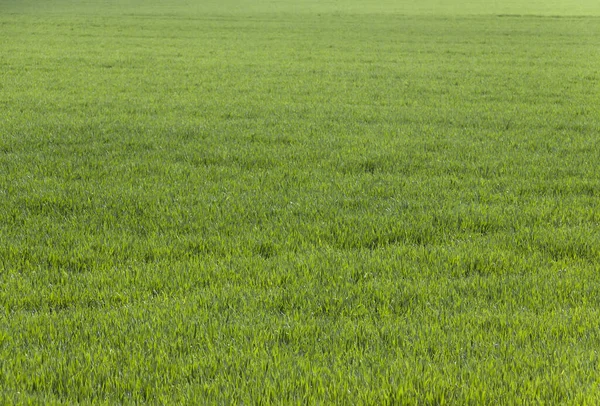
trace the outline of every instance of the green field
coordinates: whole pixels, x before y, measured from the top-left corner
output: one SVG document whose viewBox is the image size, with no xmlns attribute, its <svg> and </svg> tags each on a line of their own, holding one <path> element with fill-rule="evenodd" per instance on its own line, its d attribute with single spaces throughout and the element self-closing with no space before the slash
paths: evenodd
<svg viewBox="0 0 600 406">
<path fill-rule="evenodd" d="M 130 1 L 0 0 L 0 404 L 380 404 L 599 404 L 600 395 L 600 3 L 591 0 L 517 1 L 212 0 Z"/>
</svg>

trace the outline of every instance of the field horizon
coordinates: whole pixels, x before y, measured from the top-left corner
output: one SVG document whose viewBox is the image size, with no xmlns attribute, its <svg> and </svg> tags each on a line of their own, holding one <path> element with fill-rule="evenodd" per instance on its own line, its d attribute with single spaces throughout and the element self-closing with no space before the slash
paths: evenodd
<svg viewBox="0 0 600 406">
<path fill-rule="evenodd" d="M 70 14 L 91 15 L 142 15 L 185 16 L 191 17 L 212 14 L 230 15 L 243 14 L 288 14 L 335 13 L 343 15 L 355 14 L 359 15 L 374 14 L 439 17 L 460 16 L 488 16 L 492 15 L 513 16 L 574 17 L 578 16 L 593 17 L 600 17 L 600 3 L 590 0 L 535 0 L 525 3 L 515 0 L 473 0 L 461 3 L 441 0 L 404 1 L 390 0 L 375 0 L 366 4 L 358 0 L 305 0 L 297 2 L 286 0 L 262 0 L 254 1 L 230 0 L 197 2 L 186 0 L 176 0 L 166 4 L 158 0 L 142 2 L 138 0 L 104 0 L 99 2 L 67 0 L 54 0 L 41 3 L 35 0 L 1 0 L 0 8 L 3 12 L 14 13 Z"/>
</svg>

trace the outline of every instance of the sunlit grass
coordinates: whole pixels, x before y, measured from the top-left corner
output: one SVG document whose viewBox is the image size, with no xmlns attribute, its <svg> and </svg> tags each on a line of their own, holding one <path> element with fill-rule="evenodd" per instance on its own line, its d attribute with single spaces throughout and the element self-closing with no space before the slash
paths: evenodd
<svg viewBox="0 0 600 406">
<path fill-rule="evenodd" d="M 467 4 L 462 13 L 428 2 L 404 12 L 390 2 L 359 8 L 356 2 L 290 3 L 210 3 L 166 6 L 153 2 L 73 3 L 55 0 L 38 9 L 30 3 L 2 2 L 0 48 L 0 384 L 2 402 L 214 403 L 461 404 L 598 403 L 600 206 L 600 118 L 600 58 L 596 48 L 600 22 L 591 12 L 567 12 L 566 2 L 521 6 L 506 2 L 504 11 Z"/>
</svg>

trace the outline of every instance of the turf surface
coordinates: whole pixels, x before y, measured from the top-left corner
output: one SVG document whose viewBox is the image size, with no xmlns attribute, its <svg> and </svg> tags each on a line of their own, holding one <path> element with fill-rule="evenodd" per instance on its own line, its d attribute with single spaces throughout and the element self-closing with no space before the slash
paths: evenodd
<svg viewBox="0 0 600 406">
<path fill-rule="evenodd" d="M 597 404 L 600 400 L 600 313 L 600 114 L 600 6 L 592 2 L 414 2 L 304 1 L 101 1 L 0 1 L 0 402 L 5 403 L 141 403 L 527 404 L 538 403 Z"/>
</svg>

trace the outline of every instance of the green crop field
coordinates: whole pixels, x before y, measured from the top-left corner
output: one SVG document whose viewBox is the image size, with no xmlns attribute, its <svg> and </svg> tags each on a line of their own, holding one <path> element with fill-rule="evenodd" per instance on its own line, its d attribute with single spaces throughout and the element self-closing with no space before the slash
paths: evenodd
<svg viewBox="0 0 600 406">
<path fill-rule="evenodd" d="M 600 3 L 595 0 L 471 1 L 445 0 L 171 0 L 0 0 L 0 404 L 497 404 L 599 404 L 600 393 Z"/>
</svg>

